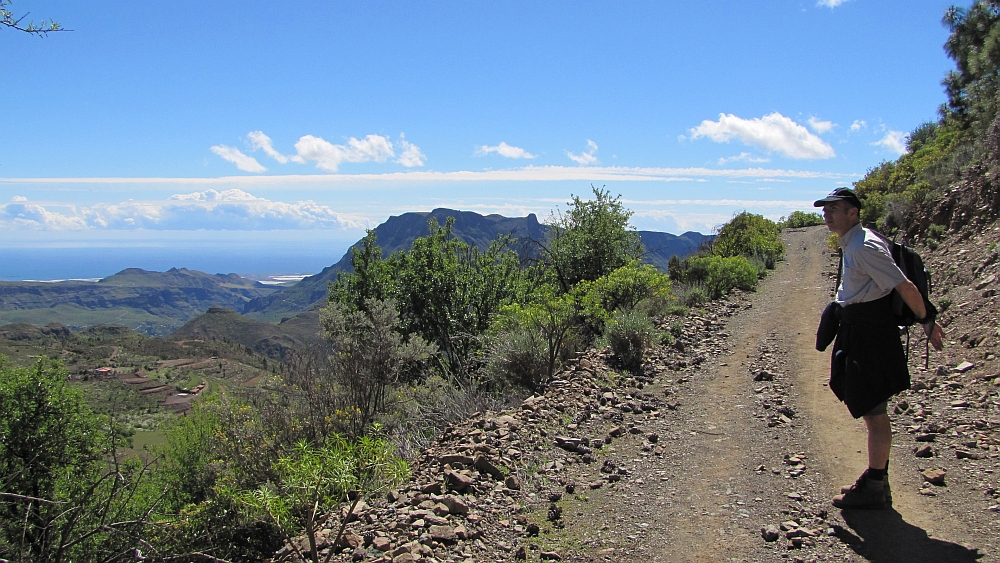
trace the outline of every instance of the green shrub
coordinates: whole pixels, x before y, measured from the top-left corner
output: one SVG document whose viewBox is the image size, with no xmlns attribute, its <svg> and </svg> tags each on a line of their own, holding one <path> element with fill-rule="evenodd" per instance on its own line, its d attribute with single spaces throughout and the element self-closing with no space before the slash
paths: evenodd
<svg viewBox="0 0 1000 563">
<path fill-rule="evenodd" d="M 931 239 L 936 240 L 940 240 L 943 236 L 946 230 L 946 227 L 942 225 L 930 224 L 927 230 L 927 234 Z"/>
<path fill-rule="evenodd" d="M 704 304 L 710 300 L 709 295 L 705 287 L 703 282 L 697 282 L 678 289 L 678 299 L 686 308 L 694 307 L 698 307 Z"/>
<path fill-rule="evenodd" d="M 355 437 L 365 435 L 373 421 L 387 410 L 388 389 L 397 382 L 420 378 L 413 375 L 422 372 L 422 366 L 436 353 L 436 347 L 412 333 L 407 340 L 400 334 L 402 322 L 393 301 L 369 299 L 364 302 L 365 309 L 353 311 L 337 302 L 331 302 L 319 313 L 324 335 L 336 353 L 331 356 L 330 365 L 335 383 L 346 394 L 348 405 L 355 409 L 350 424 L 350 436 Z"/>
<path fill-rule="evenodd" d="M 451 231 L 455 220 L 449 217 L 442 227 L 432 218 L 428 221 L 429 235 L 415 239 L 408 250 L 396 252 L 384 260 L 373 230 L 363 239 L 361 247 L 352 249 L 352 273 L 340 273 L 330 289 L 329 302 L 343 305 L 347 312 L 366 309 L 368 300 L 392 301 L 399 313 L 397 330 L 406 336 L 415 335 L 436 346 L 439 352 L 431 357 L 442 374 L 466 376 L 478 369 L 480 336 L 485 333 L 502 306 L 524 300 L 528 285 L 517 254 L 512 248 L 514 239 L 498 236 L 485 251 L 456 238 Z"/>
<path fill-rule="evenodd" d="M 716 238 L 712 244 L 712 254 L 721 257 L 741 257 L 760 256 L 768 269 L 773 269 L 776 262 L 784 256 L 784 247 L 779 238 L 780 230 L 776 223 L 761 216 L 747 212 L 742 212 L 720 228 Z"/>
<path fill-rule="evenodd" d="M 758 271 L 748 259 L 742 256 L 722 257 L 716 256 L 692 259 L 691 269 L 705 272 L 704 286 L 710 299 L 717 299 L 726 295 L 734 289 L 738 289 L 746 291 L 755 291 L 758 280 Z"/>
<path fill-rule="evenodd" d="M 537 387 L 548 374 L 548 359 L 546 346 L 541 332 L 527 327 L 517 325 L 496 335 L 489 346 L 489 357 L 486 367 L 486 372 L 490 382 L 496 384 L 512 383 L 532 388 Z"/>
<path fill-rule="evenodd" d="M 753 267 L 754 267 L 757 272 L 758 278 L 762 279 L 766 277 L 767 267 L 767 261 L 765 257 L 756 254 L 746 258 Z"/>
<path fill-rule="evenodd" d="M 542 259 L 556 279 L 563 292 L 568 292 L 580 281 L 597 279 L 641 258 L 644 253 L 644 248 L 636 231 L 628 224 L 633 212 L 623 206 L 620 195 L 613 198 L 608 190 L 593 188 L 594 200 L 584 200 L 575 195 L 566 212 L 553 217 L 548 230 L 545 244 L 541 245 Z"/>
<path fill-rule="evenodd" d="M 605 334 L 615 358 L 619 365 L 633 372 L 638 371 L 641 367 L 643 356 L 658 335 L 657 331 L 649 317 L 633 311 L 619 311 L 614 313 L 607 325 Z"/>
<path fill-rule="evenodd" d="M 682 321 L 678 320 L 671 323 L 669 327 L 669 331 L 674 337 L 679 338 L 683 333 L 684 329 L 684 325 Z"/>
<path fill-rule="evenodd" d="M 778 224 L 780 229 L 793 228 L 800 228 L 824 224 L 824 220 L 822 216 L 817 213 L 809 213 L 801 211 L 794 211 L 787 217 L 782 217 Z"/>
<path fill-rule="evenodd" d="M 94 413 L 86 404 L 81 392 L 67 384 L 67 372 L 61 363 L 43 357 L 32 367 L 7 367 L 5 356 L 0 356 L 0 489 L 4 494 L 0 499 L 0 560 L 29 561 L 111 561 L 138 548 L 152 526 L 150 514 L 155 508 L 160 491 L 153 489 L 147 476 L 149 467 L 135 458 L 123 458 L 119 452 L 126 445 L 114 420 Z"/>
<path fill-rule="evenodd" d="M 347 518 L 340 518 L 340 523 L 322 516 L 340 514 L 339 507 L 348 506 L 348 515 L 362 499 L 381 494 L 397 485 L 410 474 L 407 464 L 398 457 L 393 447 L 384 440 L 364 437 L 356 441 L 348 441 L 333 437 L 321 448 L 302 441 L 276 462 L 275 469 L 279 479 L 253 490 L 226 491 L 226 495 L 234 499 L 248 518 L 269 523 L 280 529 L 299 559 L 317 563 L 321 562 L 319 535 L 324 525 L 337 530 L 336 535 L 330 534 L 329 540 L 335 545 L 339 544 L 346 528 Z M 306 552 L 291 537 L 303 532 L 308 542 Z"/>
<path fill-rule="evenodd" d="M 529 302 L 524 304 L 516 303 L 504 307 L 491 328 L 492 334 L 497 335 L 506 332 L 523 331 L 533 338 L 537 337 L 544 352 L 545 362 L 545 376 L 550 378 L 560 363 L 578 342 L 575 334 L 579 332 L 578 322 L 580 313 L 577 297 L 568 293 L 558 294 L 556 288 L 550 285 L 543 285 L 534 292 Z M 523 337 L 517 336 L 518 341 L 524 343 Z M 535 385 L 542 380 L 536 380 L 531 385 Z"/>
<path fill-rule="evenodd" d="M 615 310 L 633 310 L 642 302 L 644 310 L 656 313 L 667 310 L 673 298 L 670 292 L 671 283 L 668 275 L 659 272 L 654 266 L 633 262 L 593 281 L 582 281 L 575 286 L 572 292 L 580 308 L 583 320 L 594 334 L 602 333 L 605 323 Z"/>
</svg>

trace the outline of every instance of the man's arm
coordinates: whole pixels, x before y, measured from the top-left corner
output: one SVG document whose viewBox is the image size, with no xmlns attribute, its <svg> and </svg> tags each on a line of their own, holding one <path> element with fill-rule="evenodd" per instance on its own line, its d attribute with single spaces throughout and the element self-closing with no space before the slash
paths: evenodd
<svg viewBox="0 0 1000 563">
<path fill-rule="evenodd" d="M 923 318 L 927 315 L 927 311 L 923 301 L 923 297 L 918 289 L 911 281 L 907 279 L 895 286 L 895 289 L 918 318 Z M 922 326 L 928 337 L 929 341 L 934 348 L 939 351 L 943 349 L 943 339 L 944 335 L 943 330 L 936 322 L 930 322 Z"/>
</svg>

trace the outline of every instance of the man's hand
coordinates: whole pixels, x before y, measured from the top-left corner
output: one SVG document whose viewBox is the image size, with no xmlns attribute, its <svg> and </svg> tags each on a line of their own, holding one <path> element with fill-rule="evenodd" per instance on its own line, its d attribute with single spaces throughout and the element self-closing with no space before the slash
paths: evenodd
<svg viewBox="0 0 1000 563">
<path fill-rule="evenodd" d="M 935 322 L 922 325 L 922 326 L 930 344 L 934 347 L 935 350 L 940 351 L 943 349 L 943 344 L 944 332 L 941 326 Z"/>
</svg>

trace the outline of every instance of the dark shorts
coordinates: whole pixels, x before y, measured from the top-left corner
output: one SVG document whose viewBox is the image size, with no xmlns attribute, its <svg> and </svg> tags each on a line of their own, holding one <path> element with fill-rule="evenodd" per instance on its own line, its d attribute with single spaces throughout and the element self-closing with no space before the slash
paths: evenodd
<svg viewBox="0 0 1000 563">
<path fill-rule="evenodd" d="M 885 408 L 884 403 L 895 394 L 909 388 L 910 383 L 906 357 L 891 309 L 891 295 L 878 300 L 843 307 L 832 356 L 830 388 L 847 406 L 853 417 L 860 418 L 880 407 Z"/>
<path fill-rule="evenodd" d="M 862 416 L 875 416 L 883 414 L 887 414 L 887 400 L 879 404 Z"/>
</svg>

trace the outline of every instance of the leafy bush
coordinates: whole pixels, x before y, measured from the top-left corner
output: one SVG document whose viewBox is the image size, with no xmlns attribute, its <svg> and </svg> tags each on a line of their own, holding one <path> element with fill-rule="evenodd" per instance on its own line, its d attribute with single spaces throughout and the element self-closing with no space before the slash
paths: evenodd
<svg viewBox="0 0 1000 563">
<path fill-rule="evenodd" d="M 339 275 L 330 292 L 329 301 L 345 306 L 349 310 L 364 310 L 369 299 L 394 301 L 399 312 L 399 331 L 406 335 L 416 335 L 437 346 L 439 353 L 432 357 L 442 373 L 466 376 L 475 371 L 480 357 L 479 336 L 485 333 L 502 307 L 516 301 L 523 301 L 529 287 L 517 253 L 510 247 L 515 241 L 507 237 L 498 237 L 485 252 L 452 236 L 453 217 L 443 227 L 432 218 L 429 222 L 430 235 L 415 239 L 408 251 L 395 253 L 384 260 L 372 230 L 363 240 L 361 248 L 352 250 L 352 272 Z"/>
<path fill-rule="evenodd" d="M 758 277 L 757 269 L 743 256 L 724 257 L 716 256 L 691 259 L 691 271 L 704 272 L 704 285 L 710 298 L 717 299 L 726 295 L 734 289 L 740 289 L 746 291 L 754 291 L 757 285 Z"/>
<path fill-rule="evenodd" d="M 0 559 L 37 562 L 74 561 L 113 561 L 137 546 L 152 525 L 149 515 L 156 505 L 159 494 L 145 477 L 148 466 L 136 459 L 122 459 L 117 452 L 125 444 L 112 421 L 91 411 L 78 390 L 66 385 L 67 373 L 60 363 L 45 359 L 28 368 L 6 367 L 6 357 L 0 356 L 0 487 Z"/>
<path fill-rule="evenodd" d="M 699 307 L 710 301 L 710 296 L 703 283 L 696 283 L 685 288 L 679 297 L 686 307 Z"/>
<path fill-rule="evenodd" d="M 513 303 L 503 309 L 494 326 L 493 334 L 509 333 L 507 342 L 518 343 L 517 349 L 528 354 L 521 357 L 528 363 L 519 365 L 531 366 L 530 355 L 535 353 L 529 339 L 536 338 L 541 342 L 538 346 L 544 353 L 544 378 L 551 377 L 567 351 L 566 345 L 573 343 L 576 330 L 579 309 L 574 295 L 566 294 L 557 295 L 554 287 L 546 285 L 539 288 L 528 303 L 524 304 Z M 533 388 L 541 383 L 544 379 L 536 379 L 524 382 Z M 505 342 L 502 336 L 497 342 Z"/>
<path fill-rule="evenodd" d="M 579 282 L 587 280 L 592 281 L 609 274 L 619 268 L 642 258 L 644 249 L 637 233 L 628 223 L 632 213 L 620 203 L 620 196 L 613 198 L 608 190 L 593 188 L 594 200 L 586 200 L 574 195 L 568 211 L 553 218 L 546 240 L 541 246 L 542 257 L 545 264 L 551 271 L 564 293 L 568 292 Z"/>
<path fill-rule="evenodd" d="M 650 265 L 641 265 L 635 261 L 593 281 L 582 281 L 574 287 L 572 292 L 577 300 L 584 321 L 595 335 L 602 332 L 604 324 L 615 310 L 633 310 L 642 302 L 645 309 L 651 311 L 666 311 L 672 300 L 670 278 Z"/>
<path fill-rule="evenodd" d="M 641 367 L 643 356 L 658 336 L 658 332 L 649 318 L 634 311 L 619 311 L 614 313 L 607 325 L 605 334 L 615 358 L 619 365 L 633 372 L 638 371 Z"/>
<path fill-rule="evenodd" d="M 265 521 L 280 529 L 299 559 L 319 563 L 321 559 L 317 536 L 324 525 L 331 522 L 321 522 L 322 514 L 334 514 L 343 504 L 348 506 L 347 514 L 351 513 L 360 501 L 393 488 L 407 476 L 409 471 L 406 463 L 399 459 L 390 445 L 382 439 L 362 438 L 354 443 L 333 436 L 326 445 L 320 448 L 304 442 L 298 443 L 289 453 L 278 460 L 275 467 L 279 480 L 252 490 L 227 491 L 237 502 L 248 517 Z M 304 531 L 308 543 L 308 553 L 303 553 L 291 537 Z M 334 545 L 339 544 L 349 518 L 343 517 L 334 538 L 329 538 Z"/>
<path fill-rule="evenodd" d="M 741 212 L 720 228 L 716 238 L 712 244 L 712 254 L 725 258 L 741 256 L 743 257 L 760 256 L 768 269 L 773 269 L 777 261 L 784 256 L 784 247 L 779 238 L 780 230 L 777 224 L 761 216 L 747 212 Z"/>
<path fill-rule="evenodd" d="M 778 225 L 780 229 L 793 228 L 800 228 L 825 224 L 822 216 L 817 213 L 812 212 L 794 211 L 787 217 L 780 218 Z"/>
<path fill-rule="evenodd" d="M 747 258 L 748 262 L 753 266 L 757 273 L 758 278 L 762 279 L 766 277 L 767 267 L 767 263 L 766 258 L 759 255 L 754 255 Z"/>
<path fill-rule="evenodd" d="M 934 240 L 940 240 L 944 236 L 946 229 L 944 225 L 930 224 L 927 230 L 927 233 L 930 238 Z"/>
<path fill-rule="evenodd" d="M 401 323 L 393 302 L 370 299 L 364 303 L 365 309 L 351 312 L 338 303 L 331 303 L 321 311 L 320 319 L 324 333 L 335 351 L 330 360 L 330 367 L 337 385 L 347 396 L 347 406 L 354 408 L 349 425 L 351 436 L 356 437 L 365 435 L 374 419 L 385 410 L 388 388 L 398 382 L 414 376 L 435 352 L 435 347 L 423 341 L 419 336 L 413 335 L 406 339 L 397 330 Z"/>
<path fill-rule="evenodd" d="M 669 331 L 674 337 L 678 338 L 683 335 L 684 326 L 683 322 L 678 320 L 671 323 L 669 327 Z"/>
</svg>

